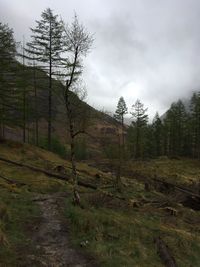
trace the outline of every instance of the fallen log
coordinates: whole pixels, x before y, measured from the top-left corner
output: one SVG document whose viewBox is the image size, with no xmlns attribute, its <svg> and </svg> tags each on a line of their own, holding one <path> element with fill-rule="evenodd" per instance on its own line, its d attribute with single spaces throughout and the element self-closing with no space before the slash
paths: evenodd
<svg viewBox="0 0 200 267">
<path fill-rule="evenodd" d="M 131 177 L 129 174 L 129 178 L 134 176 L 134 178 L 135 178 L 141 182 L 141 181 L 145 183 L 148 182 L 154 181 L 158 183 L 161 183 L 175 189 L 176 190 L 191 196 L 193 196 L 200 199 L 200 194 L 198 194 L 191 190 L 185 187 L 180 185 L 180 186 L 167 181 L 165 181 L 161 178 L 157 178 L 156 175 L 153 179 L 153 177 L 150 178 L 145 175 L 142 174 L 136 171 L 131 173 Z"/>
<path fill-rule="evenodd" d="M 15 184 L 21 186 L 23 186 L 27 184 L 23 183 L 17 181 L 13 179 L 8 178 L 0 174 L 0 178 L 6 181 L 7 183 L 11 184 Z"/>
<path fill-rule="evenodd" d="M 57 174 L 58 173 L 53 173 L 43 169 L 30 165 L 26 164 L 11 160 L 0 157 L 0 161 L 3 161 L 8 163 L 13 164 L 20 167 L 24 167 L 32 170 L 36 172 L 41 172 L 47 175 L 48 176 L 55 177 L 63 180 L 67 180 L 70 178 L 65 175 Z"/>
<path fill-rule="evenodd" d="M 175 184 L 165 181 L 162 180 L 157 178 L 153 178 L 153 180 L 159 183 L 161 183 L 172 187 L 179 191 L 183 192 L 184 193 L 195 197 L 200 198 L 200 195 L 195 193 L 189 189 L 186 188 L 182 186 L 179 186 Z"/>
<path fill-rule="evenodd" d="M 46 170 L 30 165 L 11 160 L 0 157 L 0 161 L 2 161 L 11 164 L 21 167 L 24 167 L 29 169 L 33 171 L 42 173 L 50 177 L 52 177 L 60 180 L 69 181 L 70 179 L 71 178 L 66 175 L 59 174 L 50 172 Z M 98 188 L 94 185 L 90 184 L 83 181 L 78 181 L 78 185 L 81 186 L 88 188 L 90 188 L 95 190 Z"/>
<path fill-rule="evenodd" d="M 157 248 L 158 254 L 160 257 L 162 261 L 166 267 L 177 267 L 177 265 L 175 259 L 171 254 L 168 247 L 165 243 L 160 237 L 156 237 L 155 239 L 154 237 L 154 241 L 155 243 Z"/>
</svg>

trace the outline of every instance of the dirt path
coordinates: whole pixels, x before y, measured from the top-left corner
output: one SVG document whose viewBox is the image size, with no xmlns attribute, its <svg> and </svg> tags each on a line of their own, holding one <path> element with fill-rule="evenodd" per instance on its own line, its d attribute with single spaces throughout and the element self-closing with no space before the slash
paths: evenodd
<svg viewBox="0 0 200 267">
<path fill-rule="evenodd" d="M 98 265 L 94 263 L 94 260 L 87 256 L 72 248 L 70 245 L 68 234 L 69 232 L 66 221 L 62 217 L 60 212 L 60 208 L 63 201 L 63 196 L 55 194 L 51 195 L 39 195 L 34 199 L 38 204 L 41 210 L 41 221 L 36 230 L 34 234 L 34 240 L 33 240 L 36 245 L 39 252 L 40 256 L 34 259 L 42 266 L 57 267 L 67 266 L 78 267 L 94 267 Z"/>
</svg>

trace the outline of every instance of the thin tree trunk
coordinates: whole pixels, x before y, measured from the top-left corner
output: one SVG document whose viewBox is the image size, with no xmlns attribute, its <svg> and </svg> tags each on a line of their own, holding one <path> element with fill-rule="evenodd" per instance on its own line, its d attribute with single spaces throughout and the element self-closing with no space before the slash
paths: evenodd
<svg viewBox="0 0 200 267">
<path fill-rule="evenodd" d="M 23 141 L 25 144 L 26 140 L 26 88 L 24 84 L 23 85 Z M 25 62 L 24 47 L 24 37 L 23 40 L 23 77 L 25 73 L 24 74 L 25 70 Z"/>
<path fill-rule="evenodd" d="M 70 83 L 71 82 L 67 81 L 66 86 L 65 97 L 67 113 L 69 123 L 69 127 L 71 147 L 71 158 L 72 172 L 73 190 L 74 198 L 74 202 L 75 204 L 80 206 L 80 197 L 78 193 L 77 187 L 78 183 L 77 170 L 75 156 L 75 140 L 74 127 L 72 117 L 72 112 L 70 103 L 69 98 L 69 87 Z"/>
<path fill-rule="evenodd" d="M 118 143 L 119 145 L 119 163 L 117 173 L 116 179 L 117 177 L 116 181 L 117 185 L 117 190 L 121 191 L 121 173 L 122 159 L 121 142 L 120 133 L 118 137 L 119 137 Z"/>
<path fill-rule="evenodd" d="M 121 128 L 122 132 L 122 144 L 123 156 L 124 158 L 125 147 L 125 143 L 124 130 L 124 118 L 122 114 L 122 119 L 121 126 L 122 130 Z"/>
<path fill-rule="evenodd" d="M 140 155 L 140 151 L 138 150 L 140 150 L 139 143 L 139 128 L 137 125 L 136 132 L 136 159 L 138 159 Z"/>
<path fill-rule="evenodd" d="M 34 73 L 33 72 L 34 78 L 33 76 L 34 80 L 34 90 L 35 106 L 35 143 L 37 147 L 38 145 L 38 104 L 37 93 L 36 80 L 36 76 L 35 61 L 34 64 L 33 68 L 35 69 L 33 69 Z"/>
<path fill-rule="evenodd" d="M 51 127 L 52 121 L 52 50 L 52 34 L 51 23 L 51 19 L 50 21 L 50 30 L 49 53 L 49 95 L 48 100 L 49 104 L 48 117 L 48 148 L 50 151 L 51 147 L 51 135 L 52 125 Z"/>
</svg>

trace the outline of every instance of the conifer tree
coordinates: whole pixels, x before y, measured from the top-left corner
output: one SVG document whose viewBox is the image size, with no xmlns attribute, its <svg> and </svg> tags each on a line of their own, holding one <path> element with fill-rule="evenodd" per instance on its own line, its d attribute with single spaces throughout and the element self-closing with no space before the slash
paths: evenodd
<svg viewBox="0 0 200 267">
<path fill-rule="evenodd" d="M 191 135 L 192 133 L 191 140 L 192 153 L 193 157 L 195 157 L 200 158 L 200 92 L 196 93 L 194 93 L 191 99 L 190 104 L 190 108 L 191 114 L 190 118 L 191 118 L 190 124 L 191 128 Z"/>
<path fill-rule="evenodd" d="M 59 70 L 62 66 L 63 41 L 63 33 L 64 29 L 63 22 L 59 19 L 57 15 L 54 15 L 52 9 L 48 8 L 42 12 L 40 21 L 36 21 L 36 27 L 31 29 L 32 32 L 31 41 L 27 43 L 28 48 L 27 51 L 29 54 L 29 58 L 31 58 L 37 62 L 39 66 L 47 71 L 49 77 L 48 94 L 48 144 L 49 150 L 51 147 L 52 123 L 52 78 L 59 74 Z"/>
<path fill-rule="evenodd" d="M 184 142 L 185 138 L 184 137 L 185 133 L 186 117 L 186 113 L 184 105 L 180 99 L 177 103 L 173 103 L 167 113 L 167 118 L 166 116 L 165 122 L 166 128 L 168 132 L 168 139 L 169 151 L 168 151 L 170 156 L 179 156 L 183 155 Z"/>
<path fill-rule="evenodd" d="M 16 98 L 14 82 L 16 77 L 15 69 L 16 65 L 15 63 L 16 49 L 16 43 L 13 36 L 13 30 L 9 28 L 7 24 L 2 24 L 0 21 L 0 78 L 0 129 L 0 136 L 4 138 L 4 128 L 5 124 L 13 123 L 14 121 L 12 118 L 11 113 L 16 107 L 15 103 L 17 100 Z"/>
<path fill-rule="evenodd" d="M 132 126 L 135 133 L 135 157 L 138 158 L 142 156 L 143 154 L 143 137 L 144 129 L 147 124 L 148 120 L 148 115 L 146 114 L 147 110 L 147 108 L 144 108 L 144 104 L 141 103 L 138 99 L 132 107 L 132 112 L 131 112 L 133 120 L 132 122 Z"/>
<path fill-rule="evenodd" d="M 127 108 L 126 103 L 123 97 L 121 96 L 118 102 L 116 112 L 115 110 L 114 118 L 121 123 L 121 130 L 122 134 L 121 132 L 122 138 L 122 147 L 124 151 L 124 115 L 128 113 L 128 109 Z"/>
<path fill-rule="evenodd" d="M 158 112 L 156 112 L 156 114 L 153 120 L 152 126 L 153 134 L 153 138 L 152 142 L 154 142 L 154 150 L 155 148 L 154 154 L 155 156 L 159 156 L 162 155 L 163 138 L 163 127 L 162 122 L 159 116 Z"/>
</svg>

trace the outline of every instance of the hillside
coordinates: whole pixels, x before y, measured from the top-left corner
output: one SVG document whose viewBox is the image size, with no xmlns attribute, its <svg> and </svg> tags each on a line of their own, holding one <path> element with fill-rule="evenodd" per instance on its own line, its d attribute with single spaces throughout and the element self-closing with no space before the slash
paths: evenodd
<svg viewBox="0 0 200 267">
<path fill-rule="evenodd" d="M 18 91 L 23 93 L 25 89 L 26 117 L 26 142 L 33 143 L 35 142 L 35 119 L 35 112 L 37 112 L 39 133 L 39 145 L 42 146 L 45 141 L 46 143 L 47 135 L 48 101 L 48 75 L 42 70 L 38 68 L 34 69 L 30 66 L 22 66 L 19 62 L 15 61 L 15 66 L 14 67 L 19 80 L 16 85 Z M 89 154 L 95 157 L 102 153 L 102 139 L 106 136 L 116 138 L 117 130 L 120 126 L 115 119 L 104 113 L 95 109 L 82 100 L 77 95 L 71 92 L 70 96 L 74 112 L 75 122 L 76 127 L 84 128 L 87 133 L 80 136 L 80 142 L 86 142 L 89 147 Z M 53 92 L 52 97 L 52 136 L 67 147 L 69 142 L 68 129 L 68 125 L 64 97 L 64 86 L 61 81 L 54 79 L 52 81 L 52 88 Z M 4 132 L 5 138 L 18 141 L 23 141 L 23 132 L 22 128 L 24 122 L 22 121 L 23 117 L 22 108 L 20 107 L 16 110 L 13 106 L 13 110 L 10 112 L 11 122 L 9 120 L 5 121 Z M 37 95 L 37 103 L 35 99 L 35 92 Z M 15 77 L 13 81 L 16 83 Z M 19 97 L 22 99 L 23 95 Z M 37 105 L 37 111 L 35 111 Z"/>
<path fill-rule="evenodd" d="M 152 164 L 132 166 L 132 176 L 122 177 L 123 189 L 121 193 L 117 192 L 113 186 L 113 178 L 110 173 L 106 173 L 82 163 L 78 163 L 79 180 L 86 184 L 92 184 L 98 187 L 97 191 L 84 186 L 79 187 L 83 208 L 72 205 L 72 187 L 70 181 L 70 163 L 52 153 L 30 145 L 7 141 L 0 144 L 0 158 L 8 159 L 18 163 L 36 167 L 63 176 L 56 167 L 64 166 L 66 181 L 51 177 L 39 171 L 34 171 L 29 168 L 17 165 L 0 160 L 1 169 L 0 176 L 0 241 L 1 245 L 0 256 L 0 266 L 50 266 L 50 262 L 54 262 L 55 266 L 64 266 L 63 260 L 71 264 L 83 264 L 80 266 L 163 266 L 163 259 L 159 255 L 159 237 L 168 247 L 169 253 L 173 256 L 178 266 L 198 266 L 200 256 L 199 211 L 185 207 L 182 193 L 174 194 L 174 190 L 165 190 L 154 187 L 147 189 L 144 182 L 138 174 L 144 175 L 152 168 Z M 165 181 L 172 181 L 167 178 L 172 169 L 180 179 L 175 184 L 185 184 L 185 179 L 181 180 L 182 174 L 175 161 L 164 160 L 153 164 L 157 166 L 157 176 L 162 175 L 159 171 L 159 165 L 162 170 L 166 170 Z M 199 166 L 191 160 L 192 172 L 194 177 L 198 177 L 200 171 Z M 179 161 L 180 166 L 185 166 L 186 162 Z M 189 168 L 184 177 L 191 175 Z"/>
</svg>

